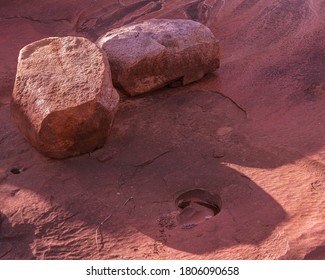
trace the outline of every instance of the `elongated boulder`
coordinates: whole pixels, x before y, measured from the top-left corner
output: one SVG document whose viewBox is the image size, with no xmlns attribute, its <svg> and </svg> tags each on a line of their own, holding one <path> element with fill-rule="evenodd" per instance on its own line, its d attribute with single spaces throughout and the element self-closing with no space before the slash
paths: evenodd
<svg viewBox="0 0 325 280">
<path fill-rule="evenodd" d="M 93 43 L 84 38 L 74 37 L 51 37 L 30 44 L 24 47 L 19 54 L 16 78 L 11 103 L 11 113 L 20 130 L 26 139 L 38 150 L 45 155 L 54 158 L 63 158 L 73 156 L 92 151 L 103 146 L 111 127 L 118 104 L 119 98 L 118 94 L 112 85 L 110 70 L 106 54 Z"/>
<path fill-rule="evenodd" d="M 148 92 L 165 86 L 165 85 L 178 83 L 184 85 L 200 79 L 207 73 L 215 71 L 219 66 L 219 47 L 218 42 L 210 30 L 205 26 L 197 22 L 190 20 L 185 20 L 151 19 L 138 24 L 127 26 L 110 31 L 97 40 L 97 45 L 102 48 L 107 53 L 112 71 L 112 76 L 114 85 L 122 89 L 128 94 L 132 96 Z"/>
</svg>

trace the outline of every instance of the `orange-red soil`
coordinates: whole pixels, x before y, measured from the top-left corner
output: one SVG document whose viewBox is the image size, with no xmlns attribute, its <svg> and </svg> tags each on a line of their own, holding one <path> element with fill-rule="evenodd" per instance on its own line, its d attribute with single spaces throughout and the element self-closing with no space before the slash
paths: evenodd
<svg viewBox="0 0 325 280">
<path fill-rule="evenodd" d="M 167 0 L 122 1 L 1 0 L 0 8 L 0 259 L 325 259 L 325 29 L 325 6 L 321 1 L 303 0 L 280 1 L 236 0 L 175 1 Z M 62 160 L 44 158 L 24 140 L 11 119 L 9 107 L 19 49 L 29 43 L 48 36 L 84 36 L 94 41 L 109 29 L 150 18 L 191 18 L 206 24 L 220 41 L 221 53 L 221 65 L 218 71 L 191 85 L 179 88 L 166 88 L 139 98 L 122 97 L 121 104 L 110 135 L 104 148 L 79 157 Z M 220 213 L 209 220 L 187 229 L 180 228 L 175 222 L 178 211 L 175 200 L 182 191 L 200 188 L 220 196 L 222 204 Z"/>
</svg>

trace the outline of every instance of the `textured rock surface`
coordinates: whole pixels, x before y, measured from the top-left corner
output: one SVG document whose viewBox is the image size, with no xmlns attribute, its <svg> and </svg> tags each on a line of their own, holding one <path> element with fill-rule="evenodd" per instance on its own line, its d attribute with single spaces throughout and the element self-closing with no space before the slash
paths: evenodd
<svg viewBox="0 0 325 280">
<path fill-rule="evenodd" d="M 139 24 L 124 27 L 110 31 L 97 40 L 97 44 L 104 49 L 107 54 L 112 70 L 113 83 L 117 86 L 125 91 L 132 96 L 144 93 L 157 89 L 174 82 L 184 85 L 200 79 L 206 74 L 215 71 L 219 66 L 219 48 L 218 43 L 210 30 L 205 26 L 197 22 L 190 20 L 151 19 Z"/>
<path fill-rule="evenodd" d="M 97 46 L 85 38 L 68 36 L 60 38 L 56 37 L 47 38 L 30 44 L 22 49 L 19 55 L 17 71 L 11 106 L 12 115 L 22 133 L 34 147 L 47 156 L 57 158 L 63 158 L 93 151 L 95 149 L 103 146 L 112 123 L 117 108 L 119 97 L 111 83 L 110 70 L 106 56 Z"/>
</svg>

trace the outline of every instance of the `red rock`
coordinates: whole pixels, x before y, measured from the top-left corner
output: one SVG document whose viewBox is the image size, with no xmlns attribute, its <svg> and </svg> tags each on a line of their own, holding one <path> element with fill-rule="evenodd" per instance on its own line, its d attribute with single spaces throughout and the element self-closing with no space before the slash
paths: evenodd
<svg viewBox="0 0 325 280">
<path fill-rule="evenodd" d="M 20 52 L 18 62 L 15 84 L 12 96 L 11 109 L 12 115 L 24 137 L 38 150 L 45 155 L 54 158 L 63 158 L 73 156 L 92 151 L 103 146 L 110 128 L 112 124 L 117 107 L 119 98 L 117 93 L 111 83 L 110 68 L 105 54 L 94 44 L 85 38 L 77 37 L 51 37 L 27 45 Z"/>
<path fill-rule="evenodd" d="M 151 19 L 139 24 L 114 29 L 98 39 L 97 44 L 104 49 L 107 54 L 112 70 L 113 83 L 127 93 L 132 96 L 145 93 L 160 88 L 176 81 L 180 81 L 180 85 L 185 85 L 200 79 L 207 73 L 215 71 L 219 66 L 219 48 L 218 43 L 211 31 L 205 26 L 197 22 L 190 20 Z"/>
</svg>

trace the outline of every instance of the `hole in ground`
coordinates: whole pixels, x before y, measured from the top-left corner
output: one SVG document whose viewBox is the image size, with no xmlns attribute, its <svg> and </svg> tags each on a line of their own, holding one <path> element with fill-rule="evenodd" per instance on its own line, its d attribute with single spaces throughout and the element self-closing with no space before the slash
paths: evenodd
<svg viewBox="0 0 325 280">
<path fill-rule="evenodd" d="M 25 168 L 14 167 L 10 169 L 10 172 L 13 174 L 19 174 L 24 171 L 25 171 Z"/>
<path fill-rule="evenodd" d="M 179 226 L 183 228 L 190 228 L 199 224 L 209 219 L 218 214 L 221 210 L 221 198 L 217 195 L 213 195 L 206 191 L 202 189 L 194 189 L 185 192 L 178 196 L 175 201 L 177 207 L 181 210 L 177 217 L 177 221 Z"/>
</svg>

